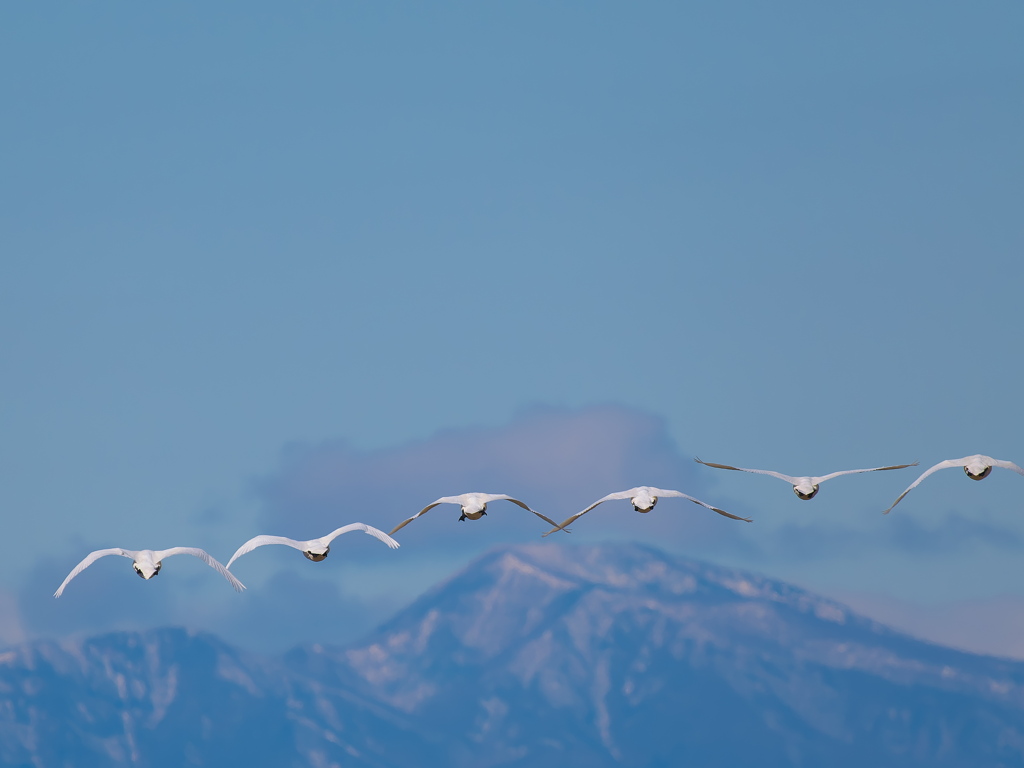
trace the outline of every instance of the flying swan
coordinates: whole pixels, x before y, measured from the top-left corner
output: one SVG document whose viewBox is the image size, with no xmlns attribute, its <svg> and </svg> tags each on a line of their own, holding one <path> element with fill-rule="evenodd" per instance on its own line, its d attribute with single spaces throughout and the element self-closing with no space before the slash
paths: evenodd
<svg viewBox="0 0 1024 768">
<path fill-rule="evenodd" d="M 486 509 L 488 503 L 498 500 L 507 500 L 526 510 L 531 512 L 551 525 L 558 526 L 554 521 L 531 508 L 523 502 L 505 494 L 468 493 L 457 496 L 441 497 L 425 507 L 419 512 L 401 523 L 389 532 L 392 536 L 399 530 L 431 509 L 441 504 L 457 504 L 461 506 L 460 522 L 467 519 L 476 520 L 487 514 Z"/>
<path fill-rule="evenodd" d="M 610 494 L 598 500 L 583 510 L 570 517 L 542 535 L 546 536 L 558 530 L 565 530 L 567 526 L 580 517 L 606 501 L 621 499 L 629 499 L 637 512 L 644 513 L 650 512 L 658 502 L 659 498 L 672 497 L 684 498 L 731 519 L 752 522 L 751 519 L 737 516 L 715 507 L 681 492 L 674 490 L 668 490 L 645 486 L 641 486 L 624 491 Z"/>
<path fill-rule="evenodd" d="M 820 483 L 833 478 L 843 475 L 877 471 L 895 470 L 918 465 L 918 462 L 900 465 L 840 471 L 818 477 L 795 477 L 772 471 L 766 470 L 740 468 L 728 465 L 706 462 L 695 457 L 695 461 L 706 466 L 723 469 L 754 473 L 776 477 L 792 485 L 794 493 L 801 499 L 808 500 L 814 497 L 818 492 Z"/>
<path fill-rule="evenodd" d="M 343 534 L 354 531 L 361 531 L 378 539 L 383 542 L 390 548 L 394 549 L 400 547 L 399 543 L 380 530 L 362 523 L 354 523 L 342 527 L 323 537 L 305 541 L 299 541 L 280 536 L 264 535 L 257 536 L 251 539 L 238 548 L 227 564 L 227 569 L 241 556 L 259 547 L 274 544 L 285 545 L 300 550 L 307 559 L 316 562 L 324 561 L 330 551 L 330 544 L 334 539 Z"/>
<path fill-rule="evenodd" d="M 119 548 L 113 548 L 97 550 L 86 556 L 68 575 L 53 595 L 59 598 L 71 580 L 100 558 L 110 555 L 117 555 L 132 559 L 135 572 L 143 579 L 148 580 L 160 573 L 163 559 L 172 555 L 188 554 L 199 558 L 226 578 L 236 591 L 241 592 L 246 587 L 219 562 L 202 549 L 187 547 L 177 547 L 159 551 L 147 550 L 135 551 Z"/>
<path fill-rule="evenodd" d="M 1009 461 L 999 460 L 983 455 L 978 454 L 954 460 L 945 460 L 933 466 L 920 475 L 915 482 L 908 487 L 883 514 L 888 514 L 906 495 L 927 477 L 938 470 L 955 467 L 962 467 L 970 479 L 981 481 L 990 474 L 993 467 L 998 467 L 1012 470 L 1024 476 L 1024 469 Z"/>
</svg>

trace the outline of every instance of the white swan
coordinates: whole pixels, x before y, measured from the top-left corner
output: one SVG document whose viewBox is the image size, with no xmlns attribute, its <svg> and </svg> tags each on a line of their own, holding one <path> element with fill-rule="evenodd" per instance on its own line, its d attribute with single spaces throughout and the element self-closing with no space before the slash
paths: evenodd
<svg viewBox="0 0 1024 768">
<path fill-rule="evenodd" d="M 818 492 L 820 483 L 833 478 L 843 475 L 877 471 L 895 470 L 918 465 L 918 462 L 900 465 L 840 471 L 818 477 L 805 476 L 801 477 L 789 476 L 774 471 L 742 468 L 721 464 L 706 462 L 695 457 L 696 462 L 711 467 L 767 475 L 781 479 L 792 485 L 794 492 L 800 499 L 808 500 L 814 497 Z"/>
<path fill-rule="evenodd" d="M 443 504 L 458 504 L 461 508 L 460 522 L 466 519 L 475 520 L 487 514 L 486 509 L 489 502 L 500 500 L 507 500 L 531 512 L 551 525 L 557 525 L 554 521 L 531 508 L 523 502 L 505 494 L 468 493 L 457 496 L 441 497 L 425 507 L 419 512 L 401 523 L 389 532 L 392 536 L 399 530 L 434 507 Z"/>
<path fill-rule="evenodd" d="M 659 498 L 668 497 L 678 497 L 687 499 L 694 503 L 702 506 L 731 519 L 752 522 L 751 519 L 734 515 L 676 490 L 669 490 L 652 487 L 642 486 L 623 491 L 610 494 L 598 500 L 583 510 L 570 517 L 542 535 L 546 536 L 558 530 L 565 530 L 567 526 L 580 517 L 606 501 L 621 499 L 629 499 L 637 512 L 644 513 L 650 512 L 658 502 Z"/>
<path fill-rule="evenodd" d="M 225 577 L 236 591 L 241 592 L 246 587 L 219 562 L 202 549 L 187 547 L 177 547 L 158 551 L 148 550 L 135 551 L 119 548 L 96 550 L 84 558 L 68 575 L 54 594 L 54 598 L 59 598 L 70 581 L 97 560 L 105 556 L 116 555 L 132 559 L 135 572 L 143 579 L 148 580 L 160 573 L 163 559 L 172 555 L 186 554 L 198 557 Z"/>
<path fill-rule="evenodd" d="M 1024 476 L 1024 469 L 1009 461 L 999 460 L 983 455 L 977 454 L 959 459 L 942 461 L 922 473 L 896 500 L 883 514 L 888 514 L 906 495 L 932 473 L 945 468 L 962 467 L 967 475 L 971 479 L 980 481 L 989 475 L 993 466 L 1012 470 Z"/>
<path fill-rule="evenodd" d="M 317 562 L 324 560 L 330 551 L 330 543 L 338 536 L 353 531 L 361 531 L 378 539 L 392 549 L 399 548 L 399 543 L 380 530 L 362 523 L 353 523 L 337 529 L 324 537 L 305 541 L 299 541 L 280 536 L 264 535 L 257 536 L 251 539 L 238 548 L 227 564 L 227 569 L 241 556 L 259 547 L 274 544 L 285 545 L 300 550 L 307 559 Z"/>
</svg>

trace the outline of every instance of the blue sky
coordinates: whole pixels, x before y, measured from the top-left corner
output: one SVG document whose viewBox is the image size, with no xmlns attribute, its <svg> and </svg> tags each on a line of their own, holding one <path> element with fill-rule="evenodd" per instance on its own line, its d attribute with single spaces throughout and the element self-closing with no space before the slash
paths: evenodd
<svg viewBox="0 0 1024 768">
<path fill-rule="evenodd" d="M 812 4 L 526 4 L 323 4 L 284 9 L 274 4 L 5 8 L 0 26 L 0 93 L 6 105 L 0 157 L 0 494 L 9 544 L 0 563 L 0 640 L 166 621 L 197 624 L 244 643 L 257 616 L 299 605 L 307 592 L 346 608 L 334 626 L 293 631 L 266 643 L 330 639 L 354 632 L 498 541 L 529 541 L 541 533 L 514 508 L 471 525 L 434 512 L 408 529 L 397 554 L 362 536 L 317 567 L 286 552 L 253 553 L 238 568 L 250 588 L 235 606 L 198 563 L 174 564 L 176 577 L 142 584 L 123 562 L 98 562 L 55 605 L 48 595 L 91 547 L 201 545 L 222 559 L 256 532 L 308 537 L 355 519 L 388 528 L 439 495 L 478 490 L 541 495 L 535 506 L 558 520 L 623 484 L 667 484 L 757 520 L 748 526 L 666 504 L 647 517 L 608 507 L 580 522 L 573 540 L 628 537 L 792 580 L 941 640 L 969 613 L 980 637 L 1007 637 L 997 652 L 1024 654 L 1005 624 L 1024 609 L 1020 572 L 1024 478 L 998 470 L 978 485 L 951 471 L 933 476 L 886 518 L 879 514 L 914 478 L 913 470 L 837 479 L 807 504 L 776 480 L 697 468 L 691 457 L 800 474 L 918 460 L 924 465 L 977 452 L 1023 463 L 1020 343 L 1024 188 L 1023 12 L 1017 4 L 867 3 L 843 9 Z M 110 602 L 136 608 L 98 622 L 89 611 Z"/>
</svg>

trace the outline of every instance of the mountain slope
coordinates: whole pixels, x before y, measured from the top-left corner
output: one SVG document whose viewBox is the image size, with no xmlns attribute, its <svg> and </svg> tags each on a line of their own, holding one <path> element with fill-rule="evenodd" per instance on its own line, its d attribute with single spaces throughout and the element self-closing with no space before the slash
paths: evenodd
<svg viewBox="0 0 1024 768">
<path fill-rule="evenodd" d="M 1024 760 L 1024 668 L 1020 664 L 961 653 L 914 640 L 850 613 L 843 607 L 787 585 L 742 572 L 674 558 L 641 546 L 553 547 L 544 544 L 495 552 L 428 594 L 357 646 L 304 659 L 306 668 L 330 668 L 335 680 L 371 695 L 460 740 L 460 764 L 554 765 L 570 758 L 582 765 L 673 765 L 686 758 L 707 766 L 757 762 L 762 765 L 934 765 L 1021 764 Z"/>
</svg>

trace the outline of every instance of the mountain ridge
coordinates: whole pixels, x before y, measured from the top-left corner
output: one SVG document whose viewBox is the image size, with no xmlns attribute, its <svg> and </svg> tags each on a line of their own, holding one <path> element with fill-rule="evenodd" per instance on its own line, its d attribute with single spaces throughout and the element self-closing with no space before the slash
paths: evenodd
<svg viewBox="0 0 1024 768">
<path fill-rule="evenodd" d="M 904 635 L 803 589 L 744 570 L 679 558 L 638 543 L 577 546 L 543 544 L 498 547 L 431 589 L 358 642 L 340 646 L 308 643 L 275 658 L 246 653 L 202 632 L 168 629 L 23 644 L 0 654 L 0 761 L 7 765 L 59 764 L 69 752 L 77 765 L 206 765 L 244 760 L 254 765 L 461 766 L 642 766 L 702 764 L 926 766 L 1024 765 L 1024 663 L 968 654 Z"/>
</svg>

